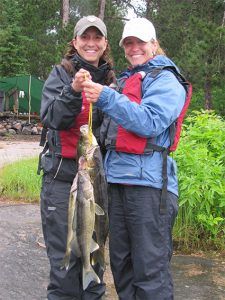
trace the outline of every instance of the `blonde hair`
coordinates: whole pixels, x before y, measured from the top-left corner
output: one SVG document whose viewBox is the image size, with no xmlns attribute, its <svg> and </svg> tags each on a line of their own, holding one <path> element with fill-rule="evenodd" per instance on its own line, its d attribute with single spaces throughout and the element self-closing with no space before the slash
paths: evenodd
<svg viewBox="0 0 225 300">
<path fill-rule="evenodd" d="M 161 48 L 159 41 L 157 40 L 152 39 L 151 42 L 154 43 L 156 42 L 157 44 L 157 49 L 155 55 L 162 55 L 166 56 L 166 55 L 165 51 Z"/>
</svg>

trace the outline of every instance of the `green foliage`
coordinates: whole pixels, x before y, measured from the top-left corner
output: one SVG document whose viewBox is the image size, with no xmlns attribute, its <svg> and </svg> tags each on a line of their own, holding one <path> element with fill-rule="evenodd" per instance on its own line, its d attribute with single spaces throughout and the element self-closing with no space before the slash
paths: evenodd
<svg viewBox="0 0 225 300">
<path fill-rule="evenodd" d="M 135 4 L 137 14 L 148 18 L 154 23 L 161 46 L 180 68 L 183 74 L 193 83 L 194 93 L 192 104 L 192 109 L 198 109 L 205 108 L 206 101 L 212 94 L 212 108 L 221 115 L 225 116 L 225 111 L 223 97 L 224 93 L 225 69 L 225 28 L 222 24 L 224 11 L 224 0 L 209 0 L 202 5 L 202 1 L 170 0 L 161 1 L 157 0 L 150 1 L 142 0 Z M 45 80 L 53 66 L 59 63 L 66 50 L 67 43 L 72 39 L 74 25 L 80 17 L 90 14 L 98 15 L 99 1 L 91 0 L 70 0 L 70 20 L 66 28 L 62 28 L 61 8 L 62 0 L 52 0 L 50 5 L 48 0 L 1 0 L 0 5 L 0 76 L 12 76 L 24 74 L 31 74 Z M 108 29 L 108 37 L 114 60 L 115 71 L 118 75 L 127 65 L 123 49 L 118 45 L 122 32 L 124 20 L 129 6 L 134 3 L 121 0 L 108 0 L 106 4 L 104 20 Z"/>
<path fill-rule="evenodd" d="M 71 17 L 72 17 L 78 20 L 80 17 L 90 15 L 97 15 L 98 13 L 98 1 L 94 0 L 72 0 L 70 1 Z"/>
<path fill-rule="evenodd" d="M 36 76 L 42 79 L 46 79 L 53 65 L 60 62 L 61 58 L 61 48 L 59 42 L 62 32 L 62 23 L 60 15 L 61 0 L 52 0 L 50 6 L 49 1 L 45 0 L 40 1 L 32 0 L 18 0 L 20 6 L 23 13 L 23 17 L 21 23 L 22 31 L 26 36 L 30 38 L 30 42 L 27 51 L 27 58 L 29 62 L 28 67 L 28 73 Z M 64 48 L 68 41 L 63 40 Z"/>
<path fill-rule="evenodd" d="M 40 194 L 41 178 L 37 174 L 37 163 L 38 159 L 36 158 L 26 160 L 22 160 L 12 164 L 6 166 L 0 170 L 0 195 L 6 197 L 10 199 L 21 200 L 31 202 L 38 202 Z"/>
<path fill-rule="evenodd" d="M 194 113 L 190 116 L 186 120 L 179 147 L 175 156 L 179 169 L 180 203 L 180 209 L 174 231 L 175 239 L 179 241 L 180 245 L 190 249 L 201 247 L 213 246 L 218 247 L 223 243 L 224 247 L 225 240 L 224 235 L 225 227 L 225 121 L 213 112 L 203 111 Z"/>
<path fill-rule="evenodd" d="M 223 117 L 225 117 L 225 100 L 224 102 L 225 87 L 216 86 L 214 85 L 212 89 L 212 94 L 214 111 L 219 115 L 220 115 Z M 204 95 L 204 91 L 201 89 L 197 89 L 199 90 L 194 90 L 191 102 L 189 111 L 198 110 L 200 111 L 204 106 L 205 104 Z"/>
<path fill-rule="evenodd" d="M 158 37 L 162 46 L 166 51 L 167 55 L 173 59 L 180 68 L 182 72 L 193 85 L 195 91 L 199 90 L 204 91 L 202 104 L 200 108 L 205 108 L 206 99 L 212 94 L 212 108 L 222 114 L 220 107 L 217 103 L 218 98 L 215 98 L 213 92 L 217 88 L 222 88 L 224 92 L 225 68 L 225 27 L 222 25 L 224 12 L 224 0 L 212 0 L 206 1 L 203 6 L 202 1 L 166 0 L 162 2 L 157 0 L 151 1 L 151 5 L 148 5 L 149 1 L 146 0 L 146 11 L 142 14 L 147 16 L 155 25 Z"/>
<path fill-rule="evenodd" d="M 62 28 L 61 9 L 61 0 L 52 0 L 50 6 L 48 0 L 37 1 L 35 0 L 4 0 L 1 4 L 0 17 L 1 24 L 0 27 L 0 40 L 1 38 L 0 53 L 1 60 L 0 69 L 0 76 L 13 76 L 23 74 L 31 74 L 45 80 L 51 70 L 53 65 L 60 63 L 62 57 L 66 51 L 67 45 L 72 39 L 74 26 L 81 16 L 92 14 L 98 16 L 98 1 L 92 0 L 76 0 L 70 1 L 70 19 L 66 28 Z M 123 26 L 122 19 L 124 15 L 124 10 L 111 1 L 106 1 L 105 20 L 108 30 L 108 35 L 115 63 L 115 68 L 117 72 L 124 68 L 125 62 L 123 51 L 118 45 Z"/>
<path fill-rule="evenodd" d="M 123 29 L 124 23 L 123 25 L 122 19 L 124 16 L 124 11 L 110 1 L 107 1 L 105 15 L 105 22 L 107 26 L 108 30 L 108 38 L 114 62 L 114 67 L 115 71 L 117 74 L 119 73 L 126 68 L 127 64 L 126 60 L 124 56 L 124 50 L 119 46 L 119 42 L 121 38 L 121 34 Z"/>
<path fill-rule="evenodd" d="M 0 30 L 0 76 L 12 76 L 16 74 L 18 75 L 26 73 L 28 66 L 27 54 L 28 44 L 30 40 L 27 36 L 22 33 L 21 21 L 22 19 L 22 11 L 17 2 L 18 1 L 13 0 L 5 1 L 5 0 L 1 3 L 2 9 L 0 12 L 0 23 L 1 21 Z"/>
</svg>

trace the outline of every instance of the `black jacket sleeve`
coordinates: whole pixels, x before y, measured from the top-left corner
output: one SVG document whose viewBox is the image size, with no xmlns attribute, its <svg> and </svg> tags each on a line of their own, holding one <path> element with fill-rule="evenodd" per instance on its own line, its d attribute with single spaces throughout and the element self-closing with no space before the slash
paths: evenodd
<svg viewBox="0 0 225 300">
<path fill-rule="evenodd" d="M 59 66 L 55 66 L 49 76 L 44 85 L 42 93 L 41 109 L 40 114 L 42 124 L 46 127 L 57 130 L 61 130 L 69 128 L 74 125 L 75 117 L 81 112 L 82 102 L 82 97 L 80 92 L 76 92 L 72 89 L 70 84 L 72 80 L 71 76 L 67 73 L 63 67 Z"/>
</svg>

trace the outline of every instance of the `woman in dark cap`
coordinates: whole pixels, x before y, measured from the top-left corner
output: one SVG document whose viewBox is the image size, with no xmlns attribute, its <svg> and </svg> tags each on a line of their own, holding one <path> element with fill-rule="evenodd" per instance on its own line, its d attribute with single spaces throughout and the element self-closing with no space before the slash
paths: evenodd
<svg viewBox="0 0 225 300">
<path fill-rule="evenodd" d="M 72 253 L 68 271 L 60 267 L 66 251 L 68 216 L 68 207 L 71 185 L 77 172 L 77 150 L 80 134 L 80 126 L 88 123 L 89 105 L 81 92 L 82 83 L 86 79 L 84 75 L 84 69 L 88 71 L 91 77 L 94 82 L 109 85 L 113 79 L 112 62 L 110 58 L 110 53 L 107 37 L 107 30 L 105 25 L 102 20 L 94 16 L 88 16 L 80 19 L 75 26 L 73 39 L 70 43 L 69 49 L 64 58 L 62 59 L 61 64 L 54 67 L 45 83 L 43 90 L 40 114 L 44 129 L 43 128 L 42 144 L 44 144 L 46 135 L 43 133 L 47 132 L 47 137 L 45 146 L 41 156 L 40 167 L 43 171 L 43 177 L 41 195 L 41 213 L 43 232 L 48 256 L 50 264 L 50 281 L 47 291 L 47 298 L 50 300 L 68 300 L 72 299 L 93 300 L 102 299 L 105 292 L 105 285 L 102 280 L 103 274 L 103 269 L 97 264 L 95 267 L 95 271 L 101 280 L 100 284 L 92 281 L 84 291 L 82 285 L 82 272 L 81 261 Z M 92 129 L 98 141 L 99 135 L 99 130 L 102 120 L 102 113 L 94 105 L 92 120 L 93 120 Z"/>
</svg>

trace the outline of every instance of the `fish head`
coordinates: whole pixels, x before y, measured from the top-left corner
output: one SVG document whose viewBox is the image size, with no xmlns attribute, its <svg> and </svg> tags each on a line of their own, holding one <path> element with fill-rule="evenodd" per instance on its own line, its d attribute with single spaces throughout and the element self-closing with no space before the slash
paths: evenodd
<svg viewBox="0 0 225 300">
<path fill-rule="evenodd" d="M 84 124 L 86 125 L 82 125 L 80 128 L 80 131 L 82 139 L 85 140 L 87 139 L 88 141 L 88 135 L 89 129 L 88 124 Z"/>
<path fill-rule="evenodd" d="M 84 144 L 88 146 L 88 145 L 90 146 L 92 145 L 97 146 L 98 144 L 96 139 L 91 130 L 92 129 L 90 129 L 88 124 L 87 124 L 80 126 L 81 139 Z"/>
<path fill-rule="evenodd" d="M 78 171 L 78 188 L 79 192 L 81 192 L 83 196 L 83 200 L 90 201 L 94 201 L 94 195 L 93 186 L 91 182 L 90 176 L 88 170 L 85 169 L 83 170 Z"/>
</svg>

